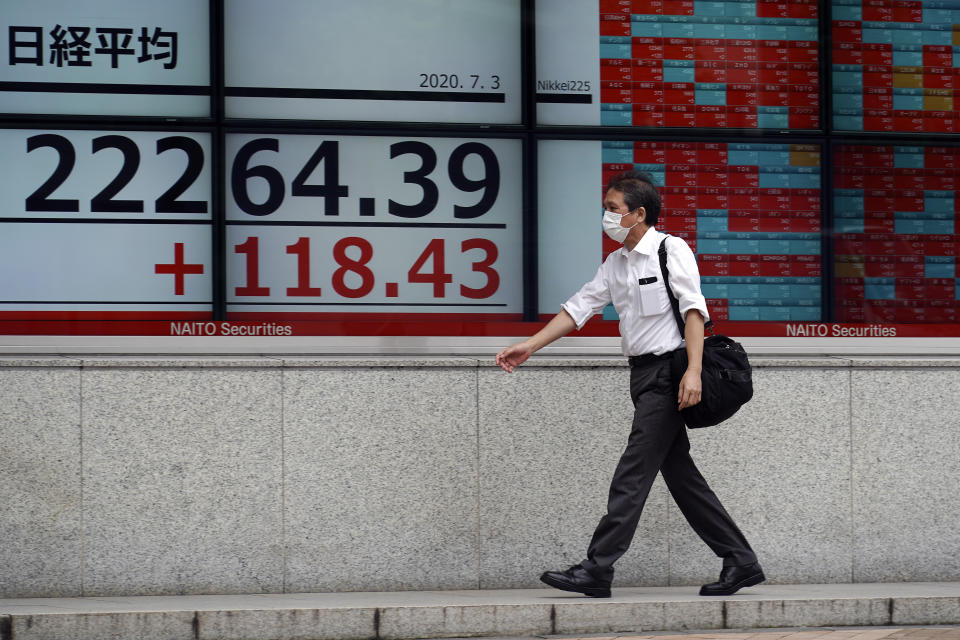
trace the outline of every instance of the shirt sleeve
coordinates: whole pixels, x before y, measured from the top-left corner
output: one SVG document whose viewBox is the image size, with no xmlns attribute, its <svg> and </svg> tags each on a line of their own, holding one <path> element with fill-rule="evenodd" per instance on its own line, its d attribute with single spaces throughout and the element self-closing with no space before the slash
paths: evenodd
<svg viewBox="0 0 960 640">
<path fill-rule="evenodd" d="M 667 266 L 669 273 L 669 282 L 672 290 L 678 301 L 681 316 L 685 318 L 687 312 L 691 309 L 695 309 L 699 311 L 705 322 L 709 320 L 705 299 L 701 292 L 700 277 L 695 257 L 692 251 L 683 239 L 675 236 L 667 238 Z"/>
<path fill-rule="evenodd" d="M 567 311 L 576 323 L 578 330 L 595 314 L 601 311 L 605 306 L 611 302 L 612 298 L 604 276 L 604 265 L 601 265 L 593 279 L 582 286 L 580 290 L 560 306 Z"/>
</svg>

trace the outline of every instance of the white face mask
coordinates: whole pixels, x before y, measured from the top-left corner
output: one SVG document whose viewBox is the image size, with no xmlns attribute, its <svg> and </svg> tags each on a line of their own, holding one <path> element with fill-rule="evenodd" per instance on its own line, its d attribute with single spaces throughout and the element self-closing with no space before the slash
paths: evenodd
<svg viewBox="0 0 960 640">
<path fill-rule="evenodd" d="M 621 221 L 622 215 L 618 213 L 605 210 L 603 217 L 603 228 L 608 237 L 619 243 L 623 243 L 629 234 L 630 230 L 639 223 L 639 220 L 630 227 L 625 227 L 621 226 Z"/>
</svg>

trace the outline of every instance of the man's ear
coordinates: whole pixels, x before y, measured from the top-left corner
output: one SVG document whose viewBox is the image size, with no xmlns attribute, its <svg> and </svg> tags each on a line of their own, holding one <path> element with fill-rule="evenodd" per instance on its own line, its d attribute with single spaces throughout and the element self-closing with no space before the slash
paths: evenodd
<svg viewBox="0 0 960 640">
<path fill-rule="evenodd" d="M 639 212 L 639 216 L 640 216 L 639 222 L 644 222 L 642 223 L 647 224 L 646 219 L 646 212 L 645 207 L 641 206 L 642 207 L 638 207 L 637 211 Z"/>
</svg>

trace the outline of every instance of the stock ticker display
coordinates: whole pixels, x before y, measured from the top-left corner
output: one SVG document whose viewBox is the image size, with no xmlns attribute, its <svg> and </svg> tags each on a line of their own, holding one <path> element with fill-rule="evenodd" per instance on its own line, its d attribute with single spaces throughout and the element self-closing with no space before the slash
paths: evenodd
<svg viewBox="0 0 960 640">
<path fill-rule="evenodd" d="M 951 133 L 960 130 L 956 97 L 960 67 L 960 2 L 949 0 L 910 1 L 906 0 L 833 0 L 832 56 L 833 127 L 838 130 L 873 132 Z"/>
<path fill-rule="evenodd" d="M 603 181 L 626 169 L 650 172 L 660 189 L 663 203 L 658 229 L 684 238 L 697 254 L 703 291 L 712 317 L 717 320 L 748 321 L 819 321 L 821 317 L 821 199 L 820 149 L 818 145 L 757 143 L 669 142 L 631 142 L 609 141 L 603 143 Z M 604 253 L 617 247 L 605 238 Z"/>
<path fill-rule="evenodd" d="M 277 319 L 319 323 L 305 332 L 420 332 L 428 313 L 440 333 L 510 331 L 542 312 L 524 275 L 552 246 L 527 252 L 523 234 L 533 217 L 566 216 L 561 225 L 579 229 L 564 242 L 595 233 L 581 217 L 599 180 L 629 168 L 651 172 L 664 200 L 658 229 L 684 238 L 695 250 L 711 315 L 747 335 L 772 335 L 774 323 L 916 324 L 924 336 L 960 335 L 960 283 L 958 218 L 960 174 L 960 0 L 554 0 L 535 3 L 533 50 L 525 45 L 524 3 L 517 0 L 459 3 L 414 0 L 399 18 L 389 0 L 356 0 L 335 12 L 312 0 L 142 3 L 6 0 L 0 21 L 0 165 L 0 274 L 0 333 L 73 333 L 84 319 L 90 332 L 141 332 L 140 322 Z M 545 169 L 525 174 L 531 148 L 553 142 Z M 564 288 L 579 286 L 579 265 L 563 270 Z M 352 35 L 361 31 L 371 45 L 355 48 Z M 597 227 L 604 253 L 616 248 Z M 554 209 L 543 206 L 543 193 L 554 193 Z M 531 190 L 539 194 L 534 207 L 524 205 Z"/>
<path fill-rule="evenodd" d="M 820 127 L 819 107 L 818 8 L 816 0 L 760 0 L 736 1 L 671 0 L 600 0 L 601 125 L 615 126 L 688 127 L 764 129 L 816 129 Z"/>
<path fill-rule="evenodd" d="M 957 261 L 957 186 L 959 181 L 960 149 L 934 146 L 843 145 L 836 148 L 833 192 L 835 224 L 834 250 L 835 306 L 837 321 L 845 322 L 950 323 L 957 321 L 960 289 Z"/>
</svg>

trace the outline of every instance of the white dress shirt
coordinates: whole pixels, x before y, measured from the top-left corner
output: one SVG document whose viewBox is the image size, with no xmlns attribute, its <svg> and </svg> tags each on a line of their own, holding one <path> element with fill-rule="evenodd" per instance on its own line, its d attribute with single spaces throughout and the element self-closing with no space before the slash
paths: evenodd
<svg viewBox="0 0 960 640">
<path fill-rule="evenodd" d="M 651 353 L 659 355 L 683 346 L 684 340 L 678 329 L 661 273 L 658 252 L 661 241 L 667 237 L 667 264 L 670 285 L 678 301 L 682 318 L 691 309 L 698 309 L 706 322 L 709 318 L 705 300 L 701 292 L 699 272 L 694 254 L 682 238 L 666 235 L 650 227 L 633 250 L 628 251 L 625 247 L 610 253 L 598 270 L 594 278 L 562 305 L 575 321 L 579 330 L 590 318 L 612 302 L 619 316 L 622 351 L 626 357 Z"/>
</svg>

